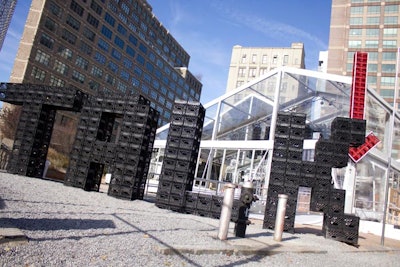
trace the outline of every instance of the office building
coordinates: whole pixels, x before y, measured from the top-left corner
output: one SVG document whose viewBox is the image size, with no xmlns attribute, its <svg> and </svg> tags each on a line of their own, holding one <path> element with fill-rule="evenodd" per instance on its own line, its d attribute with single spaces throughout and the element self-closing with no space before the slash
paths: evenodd
<svg viewBox="0 0 400 267">
<path fill-rule="evenodd" d="M 17 1 L 15 0 L 4 0 L 0 2 L 0 51 L 1 49 L 3 44 L 10 24 L 15 8 L 15 6 Z"/>
<path fill-rule="evenodd" d="M 90 0 L 86 1 L 70 0 L 63 1 L 45 0 L 33 0 L 31 6 L 10 79 L 13 83 L 29 83 L 78 88 L 90 94 L 127 94 L 140 93 L 151 101 L 153 107 L 160 112 L 159 126 L 169 122 L 174 100 L 178 99 L 199 101 L 202 86 L 198 79 L 191 74 L 188 68 L 190 57 L 187 53 L 155 16 L 149 3 L 145 0 L 120 1 L 116 0 Z"/>
<path fill-rule="evenodd" d="M 393 103 L 393 99 L 395 83 L 397 47 L 400 45 L 400 12 L 400 1 L 390 0 L 381 1 L 377 0 L 332 0 L 332 7 L 329 44 L 328 73 L 350 76 L 352 75 L 353 52 L 360 51 L 368 52 L 368 87 L 376 90 L 388 103 Z"/>
</svg>

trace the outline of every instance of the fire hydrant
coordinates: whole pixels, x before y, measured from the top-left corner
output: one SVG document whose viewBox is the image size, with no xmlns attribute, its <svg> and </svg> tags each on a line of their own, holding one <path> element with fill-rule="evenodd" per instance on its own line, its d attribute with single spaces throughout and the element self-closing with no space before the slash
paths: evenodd
<svg viewBox="0 0 400 267">
<path fill-rule="evenodd" d="M 246 181 L 242 186 L 241 191 L 239 207 L 239 212 L 238 219 L 235 225 L 234 231 L 236 237 L 245 237 L 245 232 L 247 227 L 250 223 L 249 219 L 248 221 L 249 216 L 249 212 L 252 202 L 256 201 L 258 199 L 254 194 L 253 183 L 250 181 Z"/>
</svg>

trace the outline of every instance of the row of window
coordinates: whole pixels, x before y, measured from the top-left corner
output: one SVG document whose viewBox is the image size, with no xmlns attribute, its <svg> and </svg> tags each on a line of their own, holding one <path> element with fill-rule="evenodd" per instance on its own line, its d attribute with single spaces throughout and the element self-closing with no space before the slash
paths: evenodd
<svg viewBox="0 0 400 267">
<path fill-rule="evenodd" d="M 390 73 L 395 74 L 396 72 L 396 64 L 380 64 L 380 72 L 383 73 Z M 370 73 L 375 73 L 379 71 L 378 68 L 379 64 L 369 63 L 367 66 L 367 71 Z M 346 71 L 349 72 L 351 72 L 353 68 L 353 63 L 347 63 Z"/>
<path fill-rule="evenodd" d="M 247 77 L 256 77 L 261 76 L 267 73 L 270 70 L 267 68 L 262 68 L 256 69 L 258 68 L 248 68 L 248 69 L 244 67 L 240 67 L 238 70 L 238 77 L 246 77 L 247 74 L 247 69 L 248 71 L 248 75 Z"/>
<path fill-rule="evenodd" d="M 373 3 L 388 2 L 396 2 L 400 0 L 351 0 L 351 3 Z"/>
<path fill-rule="evenodd" d="M 364 40 L 366 41 L 358 40 L 349 40 L 348 43 L 348 47 L 351 48 L 379 48 L 379 47 L 391 49 L 389 48 L 397 48 L 397 40 Z"/>
<path fill-rule="evenodd" d="M 397 13 L 399 10 L 399 5 L 388 5 L 382 6 L 378 5 L 374 5 L 372 6 L 354 6 L 350 8 L 350 14 L 354 15 L 355 14 L 364 14 L 365 11 L 367 15 L 368 14 L 380 14 L 382 10 L 385 14 L 392 13 Z"/>
<path fill-rule="evenodd" d="M 382 31 L 383 37 L 397 37 L 398 33 L 398 29 L 396 28 L 383 28 L 385 29 L 374 28 L 364 29 L 356 28 L 354 29 L 350 29 L 349 32 L 349 36 L 360 36 L 375 37 L 379 37 Z"/>
<path fill-rule="evenodd" d="M 398 16 L 385 16 L 381 22 L 381 16 L 377 16 L 375 17 L 369 17 L 365 18 L 361 17 L 350 17 L 349 24 L 349 25 L 353 26 L 358 25 L 381 25 L 379 24 L 388 25 L 398 25 Z"/>
<path fill-rule="evenodd" d="M 396 61 L 397 57 L 397 53 L 395 52 L 380 52 L 382 53 L 374 52 L 368 52 L 368 62 L 383 61 Z M 348 62 L 352 62 L 354 57 L 354 53 L 356 52 L 348 52 L 347 55 L 347 60 Z M 379 54 L 381 55 L 381 59 L 379 61 Z"/>
<path fill-rule="evenodd" d="M 258 55 L 256 54 L 252 54 L 250 59 L 249 63 L 256 64 L 254 63 L 259 63 L 258 60 Z M 261 58 L 261 64 L 269 64 L 269 60 L 268 55 L 262 55 Z M 288 64 L 289 60 L 289 55 L 284 55 L 282 59 L 282 61 L 283 65 L 284 65 Z M 271 61 L 272 64 L 277 64 L 278 62 L 278 55 L 273 55 Z M 247 63 L 247 55 L 245 54 L 243 54 L 241 58 L 241 63 Z"/>
</svg>

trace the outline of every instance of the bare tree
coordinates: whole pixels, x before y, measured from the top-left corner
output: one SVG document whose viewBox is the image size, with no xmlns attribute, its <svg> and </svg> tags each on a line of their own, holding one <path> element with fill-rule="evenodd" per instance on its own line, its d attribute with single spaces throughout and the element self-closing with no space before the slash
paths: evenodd
<svg viewBox="0 0 400 267">
<path fill-rule="evenodd" d="M 4 106 L 3 107 L 0 112 L 0 126 L 1 132 L 4 138 L 8 138 L 9 139 L 14 140 L 16 132 L 18 125 L 19 119 L 21 112 L 21 106 L 18 106 L 10 105 L 9 104 Z"/>
</svg>

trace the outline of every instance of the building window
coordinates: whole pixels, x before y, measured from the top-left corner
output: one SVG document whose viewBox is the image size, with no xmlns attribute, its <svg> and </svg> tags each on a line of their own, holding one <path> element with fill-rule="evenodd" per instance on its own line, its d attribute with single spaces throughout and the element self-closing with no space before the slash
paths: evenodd
<svg viewBox="0 0 400 267">
<path fill-rule="evenodd" d="M 394 86 L 395 84 L 395 77 L 381 77 L 381 86 Z"/>
<path fill-rule="evenodd" d="M 383 40 L 383 48 L 397 48 L 397 41 L 395 40 Z"/>
<path fill-rule="evenodd" d="M 63 46 L 60 46 L 57 53 L 62 57 L 69 60 L 70 59 L 72 58 L 73 54 L 72 50 L 70 50 L 70 49 Z"/>
<path fill-rule="evenodd" d="M 80 50 L 84 53 L 88 55 L 91 55 L 92 51 L 92 46 L 91 46 L 86 43 L 82 41 L 81 42 Z"/>
<path fill-rule="evenodd" d="M 50 55 L 47 54 L 40 50 L 38 50 L 36 54 L 35 59 L 36 61 L 45 65 L 48 66 L 50 58 Z"/>
<path fill-rule="evenodd" d="M 46 72 L 34 66 L 32 70 L 31 75 L 33 78 L 42 82 L 44 81 L 46 74 Z"/>
<path fill-rule="evenodd" d="M 111 54 L 113 57 L 119 61 L 122 57 L 122 55 L 119 51 L 114 48 L 113 47 Z"/>
<path fill-rule="evenodd" d="M 88 39 L 91 41 L 94 41 L 95 37 L 95 33 L 86 27 L 84 27 L 83 31 L 83 35 Z"/>
<path fill-rule="evenodd" d="M 124 41 L 120 38 L 117 36 L 115 36 L 114 43 L 119 47 L 122 49 L 124 48 Z"/>
<path fill-rule="evenodd" d="M 363 14 L 363 6 L 354 6 L 356 7 L 351 7 L 350 12 L 350 14 Z"/>
<path fill-rule="evenodd" d="M 380 21 L 380 17 L 367 17 L 366 25 L 379 25 Z"/>
<path fill-rule="evenodd" d="M 365 45 L 366 48 L 378 48 L 379 43 L 378 40 L 366 40 Z"/>
<path fill-rule="evenodd" d="M 268 69 L 266 68 L 260 68 L 260 76 L 261 76 L 267 73 L 268 71 Z"/>
<path fill-rule="evenodd" d="M 123 64 L 125 68 L 130 69 L 131 69 L 133 65 L 132 61 L 126 58 L 123 59 Z"/>
<path fill-rule="evenodd" d="M 65 86 L 65 81 L 63 81 L 63 80 L 56 77 L 52 75 L 51 74 L 50 81 L 50 86 L 54 86 L 63 87 Z"/>
<path fill-rule="evenodd" d="M 50 8 L 49 8 L 52 14 L 58 17 L 61 17 L 62 11 L 62 9 L 58 5 L 53 2 L 55 1 L 51 1 L 50 4 Z"/>
<path fill-rule="evenodd" d="M 47 17 L 45 21 L 45 26 L 44 24 L 45 28 L 46 28 L 51 31 L 54 32 L 56 30 L 57 26 L 57 24 L 51 19 Z"/>
<path fill-rule="evenodd" d="M 94 16 L 89 13 L 88 12 L 87 21 L 88 23 L 94 27 L 97 28 L 99 24 L 99 20 L 94 17 Z"/>
<path fill-rule="evenodd" d="M 108 52 L 109 48 L 109 44 L 105 41 L 103 39 L 99 38 L 98 43 L 98 47 L 102 49 L 103 49 L 103 50 Z"/>
<path fill-rule="evenodd" d="M 130 10 L 128 6 L 124 3 L 122 3 L 121 6 L 122 10 L 127 14 L 129 14 Z"/>
<path fill-rule="evenodd" d="M 380 95 L 385 98 L 392 98 L 394 95 L 394 90 L 390 89 L 381 89 L 379 92 Z"/>
<path fill-rule="evenodd" d="M 267 64 L 268 62 L 268 56 L 267 55 L 263 55 L 262 58 L 262 64 Z"/>
<path fill-rule="evenodd" d="M 381 66 L 382 70 L 382 73 L 395 73 L 396 69 L 396 64 L 382 64 Z"/>
<path fill-rule="evenodd" d="M 258 55 L 254 54 L 252 56 L 252 63 L 256 63 L 257 61 L 257 56 Z"/>
<path fill-rule="evenodd" d="M 58 60 L 55 60 L 55 62 L 53 68 L 55 71 L 63 75 L 67 75 L 68 73 L 69 67 L 64 63 Z"/>
<path fill-rule="evenodd" d="M 288 64 L 289 56 L 288 55 L 284 55 L 283 60 L 283 65 L 287 65 Z"/>
<path fill-rule="evenodd" d="M 105 75 L 105 80 L 108 84 L 113 85 L 115 84 L 115 79 L 112 75 L 108 74 Z"/>
<path fill-rule="evenodd" d="M 43 33 L 40 39 L 40 43 L 45 46 L 49 48 L 50 49 L 52 49 L 54 45 L 54 41 L 51 37 L 44 33 Z"/>
<path fill-rule="evenodd" d="M 102 11 L 102 7 L 97 3 L 95 2 L 97 1 L 92 0 L 91 5 L 90 4 L 91 9 L 95 11 L 98 15 L 101 15 Z"/>
<path fill-rule="evenodd" d="M 273 64 L 276 64 L 278 61 L 278 55 L 274 55 L 272 61 Z"/>
<path fill-rule="evenodd" d="M 396 60 L 396 52 L 383 52 L 382 55 L 382 60 L 387 60 L 392 61 Z M 368 56 L 369 58 L 369 55 Z"/>
<path fill-rule="evenodd" d="M 66 22 L 66 24 L 72 27 L 73 29 L 78 30 L 79 30 L 80 26 L 80 22 L 70 15 L 68 15 Z"/>
<path fill-rule="evenodd" d="M 126 81 L 130 80 L 129 79 L 129 73 L 123 70 L 121 70 L 120 75 L 120 77 Z"/>
<path fill-rule="evenodd" d="M 84 75 L 78 71 L 74 70 L 72 72 L 72 80 L 76 81 L 80 83 L 84 83 L 85 81 L 85 75 Z"/>
<path fill-rule="evenodd" d="M 246 73 L 246 68 L 239 68 L 238 76 L 241 77 L 245 77 Z"/>
<path fill-rule="evenodd" d="M 140 83 L 139 80 L 134 77 L 132 77 L 132 82 L 131 82 L 134 87 L 139 87 Z"/>
<path fill-rule="evenodd" d="M 99 89 L 100 85 L 98 82 L 92 80 L 88 82 L 89 88 L 92 90 L 97 91 Z"/>
<path fill-rule="evenodd" d="M 377 78 L 376 76 L 368 76 L 367 79 L 367 83 L 370 84 L 375 84 L 376 86 Z"/>
<path fill-rule="evenodd" d="M 379 37 L 379 29 L 366 29 L 366 35 L 370 37 Z"/>
<path fill-rule="evenodd" d="M 350 18 L 350 22 L 349 20 L 350 25 L 362 25 L 363 23 L 363 18 L 361 17 L 354 17 Z"/>
<path fill-rule="evenodd" d="M 75 35 L 68 31 L 69 30 L 64 29 L 62 33 L 62 39 L 66 40 L 67 42 L 71 44 L 75 44 L 77 39 L 77 37 Z"/>
<path fill-rule="evenodd" d="M 136 46 L 137 46 L 138 40 L 135 36 L 131 35 L 129 35 L 129 42 Z"/>
<path fill-rule="evenodd" d="M 362 34 L 362 29 L 350 29 L 349 32 L 349 36 L 361 36 Z"/>
<path fill-rule="evenodd" d="M 107 65 L 108 69 L 109 69 L 115 73 L 118 71 L 118 65 L 112 61 L 109 61 L 108 66 Z"/>
<path fill-rule="evenodd" d="M 121 35 L 125 36 L 127 32 L 126 28 L 125 28 L 120 24 L 118 24 L 117 30 Z"/>
<path fill-rule="evenodd" d="M 244 55 L 242 55 L 241 62 L 242 63 L 246 63 L 246 54 Z"/>
<path fill-rule="evenodd" d="M 367 9 L 367 14 L 380 14 L 380 6 L 368 6 Z"/>
<path fill-rule="evenodd" d="M 368 60 L 371 61 L 378 61 L 378 52 L 368 52 Z"/>
<path fill-rule="evenodd" d="M 84 11 L 84 8 L 78 4 L 75 0 L 72 0 L 70 5 L 70 9 L 72 10 L 80 16 L 82 16 Z"/>
<path fill-rule="evenodd" d="M 138 63 L 139 62 L 141 65 L 144 65 L 145 61 L 144 57 L 139 54 L 138 54 L 136 59 Z"/>
<path fill-rule="evenodd" d="M 81 68 L 85 70 L 89 69 L 88 68 L 88 61 L 81 57 L 82 56 L 77 56 L 75 64 Z"/>
<path fill-rule="evenodd" d="M 348 47 L 351 48 L 361 48 L 361 40 L 350 40 L 348 44 Z"/>
<path fill-rule="evenodd" d="M 145 54 L 147 54 L 147 47 L 142 43 L 140 43 L 139 46 L 139 50 L 143 52 Z"/>
<path fill-rule="evenodd" d="M 384 36 L 397 36 L 397 30 L 399 29 L 395 28 L 384 28 L 384 33 L 383 31 Z"/>
<path fill-rule="evenodd" d="M 114 27 L 115 24 L 115 20 L 110 14 L 106 12 L 105 16 L 105 20 L 107 23 L 113 27 Z"/>
<path fill-rule="evenodd" d="M 385 14 L 390 13 L 397 13 L 399 9 L 399 6 L 397 5 L 386 5 L 385 8 Z"/>
<path fill-rule="evenodd" d="M 112 31 L 109 29 L 104 25 L 103 24 L 101 31 L 102 34 L 106 37 L 111 40 L 112 36 Z"/>
<path fill-rule="evenodd" d="M 100 53 L 98 52 L 96 52 L 95 55 L 95 57 L 94 57 L 97 62 L 101 64 L 105 64 L 106 60 L 106 57 Z"/>
<path fill-rule="evenodd" d="M 101 78 L 103 74 L 103 73 L 102 69 L 99 68 L 95 66 L 92 66 L 91 73 L 94 77 Z"/>
<path fill-rule="evenodd" d="M 396 16 L 387 16 L 389 17 L 384 17 L 384 25 L 397 25 L 398 23 L 398 17 Z"/>
<path fill-rule="evenodd" d="M 367 69 L 368 67 L 368 72 L 377 72 L 378 70 L 378 65 L 376 64 L 368 64 L 368 65 Z"/>
<path fill-rule="evenodd" d="M 122 92 L 125 93 L 126 93 L 127 87 L 125 84 L 119 81 L 118 82 L 117 89 Z"/>
<path fill-rule="evenodd" d="M 256 77 L 257 73 L 257 69 L 255 68 L 250 68 L 249 71 L 249 77 Z"/>
</svg>

